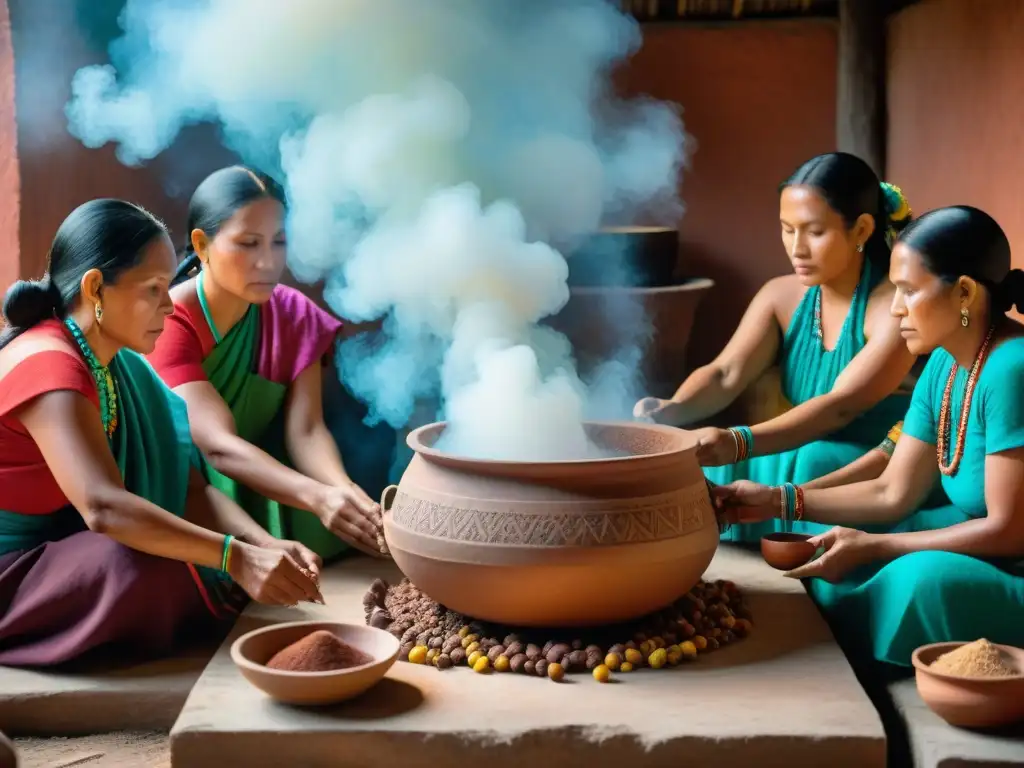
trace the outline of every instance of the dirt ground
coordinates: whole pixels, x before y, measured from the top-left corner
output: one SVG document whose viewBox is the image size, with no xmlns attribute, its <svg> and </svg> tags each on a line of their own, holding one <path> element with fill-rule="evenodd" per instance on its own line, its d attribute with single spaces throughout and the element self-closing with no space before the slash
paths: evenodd
<svg viewBox="0 0 1024 768">
<path fill-rule="evenodd" d="M 119 768 L 170 768 L 169 739 L 167 733 L 139 732 L 121 732 L 109 734 L 70 738 L 21 738 L 13 740 L 19 753 L 19 768 Z"/>
</svg>

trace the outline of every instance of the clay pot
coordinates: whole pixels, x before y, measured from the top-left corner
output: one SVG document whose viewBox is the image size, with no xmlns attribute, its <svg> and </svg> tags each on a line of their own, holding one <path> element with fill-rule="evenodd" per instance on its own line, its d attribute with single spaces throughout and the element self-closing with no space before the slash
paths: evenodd
<svg viewBox="0 0 1024 768">
<path fill-rule="evenodd" d="M 445 427 L 437 422 L 413 431 L 407 441 L 415 453 L 398 486 L 387 488 L 382 499 L 385 536 L 395 562 L 408 578 L 435 601 L 469 616 L 513 626 L 584 626 L 626 621 L 665 606 L 686 593 L 701 577 L 716 551 L 719 533 L 705 480 L 695 458 L 695 442 L 688 432 L 659 425 L 632 423 L 589 423 L 591 440 L 620 454 L 617 458 L 553 462 L 509 462 L 470 459 L 440 452 L 432 447 Z"/>
<path fill-rule="evenodd" d="M 270 625 L 244 634 L 231 645 L 230 656 L 246 680 L 275 700 L 296 705 L 324 705 L 337 703 L 356 697 L 375 685 L 383 678 L 397 659 L 400 648 L 399 640 L 386 631 L 367 626 L 321 621 L 301 621 Z M 317 672 L 286 671 L 265 666 L 275 653 L 317 630 L 328 630 L 345 642 L 370 655 L 373 660 L 366 664 L 346 669 Z"/>
<path fill-rule="evenodd" d="M 683 380 L 688 372 L 686 354 L 697 309 L 714 284 L 711 279 L 698 278 L 663 287 L 651 288 L 610 287 L 602 288 L 573 288 L 566 306 L 547 322 L 550 326 L 565 334 L 572 344 L 580 372 L 585 376 L 598 365 L 620 357 L 624 351 L 638 344 L 643 352 L 638 367 L 646 385 L 645 393 L 668 397 Z"/>
<path fill-rule="evenodd" d="M 931 665 L 937 658 L 966 644 L 965 642 L 946 642 L 925 645 L 915 650 L 912 659 L 919 694 L 927 706 L 950 725 L 967 728 L 994 728 L 1024 721 L 1024 649 L 1003 645 L 995 646 L 1001 651 L 1006 662 L 1017 669 L 1019 673 L 1012 677 L 990 678 L 972 678 L 946 674 L 931 669 Z"/>
<path fill-rule="evenodd" d="M 810 561 L 815 555 L 816 547 L 809 542 L 810 536 L 805 534 L 776 532 L 764 535 L 761 540 L 761 552 L 764 560 L 771 566 L 779 570 L 788 571 L 799 567 Z"/>
<path fill-rule="evenodd" d="M 604 286 L 659 287 L 671 284 L 678 265 L 679 239 L 678 230 L 666 227 L 629 226 L 604 228 L 574 246 L 563 248 L 569 268 L 568 281 L 569 286 Z"/>
</svg>

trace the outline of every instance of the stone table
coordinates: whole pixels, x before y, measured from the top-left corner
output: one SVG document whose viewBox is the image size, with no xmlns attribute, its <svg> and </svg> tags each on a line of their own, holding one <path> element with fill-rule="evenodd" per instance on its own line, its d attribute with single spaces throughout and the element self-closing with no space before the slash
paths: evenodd
<svg viewBox="0 0 1024 768">
<path fill-rule="evenodd" d="M 171 734 L 173 765 L 191 768 L 223 768 L 225 760 L 252 768 L 263 766 L 386 766 L 398 768 L 485 765 L 489 768 L 578 764 L 594 768 L 606 766 L 723 766 L 865 768 L 886 765 L 883 725 L 821 617 L 801 585 L 770 569 L 755 553 L 722 547 L 706 577 L 732 579 L 746 592 L 755 624 L 752 637 L 672 670 L 639 670 L 602 685 L 587 675 L 570 675 L 564 683 L 510 674 L 479 675 L 464 667 L 446 671 L 398 662 L 380 684 L 358 699 L 330 708 L 306 709 L 277 704 L 244 681 L 230 659 L 229 646 L 236 636 L 269 622 L 310 618 L 363 623 L 361 598 L 374 577 L 397 581 L 399 574 L 393 565 L 359 558 L 326 571 L 322 590 L 328 605 L 285 610 L 251 605 L 195 685 Z"/>
</svg>

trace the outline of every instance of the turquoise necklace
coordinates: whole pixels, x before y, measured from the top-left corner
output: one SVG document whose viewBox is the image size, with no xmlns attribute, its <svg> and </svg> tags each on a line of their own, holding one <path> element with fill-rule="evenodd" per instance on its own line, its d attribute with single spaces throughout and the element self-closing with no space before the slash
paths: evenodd
<svg viewBox="0 0 1024 768">
<path fill-rule="evenodd" d="M 108 439 L 111 439 L 118 425 L 117 412 L 117 399 L 114 381 L 108 366 L 101 366 L 85 338 L 84 334 L 74 319 L 69 316 L 64 321 L 65 326 L 69 329 L 89 367 L 97 386 L 102 423 Z"/>
</svg>

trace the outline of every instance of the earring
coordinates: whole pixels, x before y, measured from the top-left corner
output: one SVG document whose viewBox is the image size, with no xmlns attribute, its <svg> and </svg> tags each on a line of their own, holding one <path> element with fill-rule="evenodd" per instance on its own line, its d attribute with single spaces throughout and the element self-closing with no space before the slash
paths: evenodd
<svg viewBox="0 0 1024 768">
<path fill-rule="evenodd" d="M 969 311 L 966 307 L 962 307 L 960 311 L 961 317 L 961 323 L 962 327 L 967 328 L 969 325 L 970 320 L 969 317 Z"/>
<path fill-rule="evenodd" d="M 856 247 L 856 251 L 859 253 L 863 253 L 864 249 L 864 248 L 863 244 L 858 244 Z"/>
<path fill-rule="evenodd" d="M 94 311 L 96 321 L 100 323 L 103 313 L 102 307 L 100 303 L 96 303 Z"/>
</svg>

